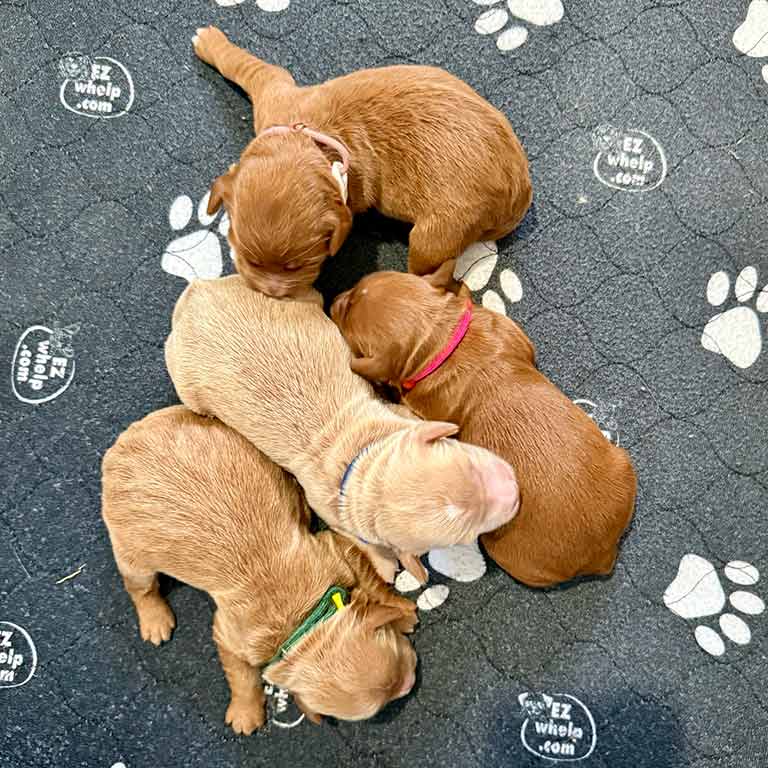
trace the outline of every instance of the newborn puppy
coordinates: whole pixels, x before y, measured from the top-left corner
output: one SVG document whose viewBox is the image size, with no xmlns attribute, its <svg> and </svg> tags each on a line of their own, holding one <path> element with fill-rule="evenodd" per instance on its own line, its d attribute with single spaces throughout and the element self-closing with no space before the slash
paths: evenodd
<svg viewBox="0 0 768 768">
<path fill-rule="evenodd" d="M 534 347 L 519 326 L 511 320 L 471 303 L 468 290 L 452 281 L 453 264 L 448 263 L 427 279 L 394 272 L 372 273 L 334 301 L 331 314 L 355 354 L 351 369 L 371 380 L 385 382 L 400 392 L 403 403 L 424 418 L 449 420 L 461 426 L 459 438 L 497 453 L 515 467 L 520 483 L 521 506 L 519 514 L 510 523 L 481 537 L 490 556 L 514 577 L 530 586 L 545 587 L 585 574 L 608 574 L 614 566 L 620 538 L 632 516 L 637 481 L 627 453 L 608 442 L 593 421 L 536 369 Z"/>
<path fill-rule="evenodd" d="M 235 429 L 300 481 L 311 507 L 331 527 L 354 538 L 364 548 L 385 580 L 393 581 L 397 557 L 422 582 L 427 576 L 417 557 L 431 548 L 472 541 L 479 533 L 493 530 L 513 518 L 518 506 L 517 485 L 512 467 L 488 451 L 447 438 L 459 429 L 453 424 L 420 421 L 397 414 L 374 395 L 371 385 L 351 372 L 349 348 L 317 303 L 275 300 L 249 289 L 242 277 L 236 276 L 190 283 L 178 300 L 166 346 L 166 364 L 181 401 L 197 413 L 216 416 Z"/>
<path fill-rule="evenodd" d="M 166 600 L 158 591 L 158 571 L 210 593 L 217 605 L 212 630 L 232 696 L 225 720 L 238 733 L 248 734 L 265 723 L 265 709 L 260 670 L 266 680 L 291 692 L 304 712 L 317 723 L 321 714 L 354 721 L 370 717 L 388 702 L 408 693 L 413 685 L 416 655 L 401 631 L 411 631 L 416 623 L 415 604 L 390 592 L 355 546 L 328 530 L 315 536 L 308 531 L 309 513 L 296 482 L 237 433 L 217 420 L 201 418 L 180 405 L 155 412 L 126 429 L 103 459 L 103 517 L 109 531 L 116 562 L 136 610 L 142 638 L 157 645 L 170 638 L 176 620 Z M 326 598 L 331 616 L 315 625 L 283 654 L 283 645 L 332 587 L 339 587 L 337 598 Z"/>
<path fill-rule="evenodd" d="M 239 162 L 213 184 L 208 209 L 210 215 L 223 203 L 230 217 L 229 241 L 240 273 L 252 287 L 274 296 L 293 296 L 309 287 L 317 278 L 324 260 L 338 251 L 350 231 L 352 215 L 373 207 L 390 217 L 414 224 L 409 241 L 409 271 L 428 274 L 478 240 L 496 240 L 510 233 L 523 218 L 533 198 L 527 158 L 506 117 L 464 83 L 441 69 L 422 66 L 394 66 L 363 70 L 313 86 L 298 87 L 287 70 L 268 64 L 234 45 L 215 26 L 197 30 L 193 42 L 196 55 L 244 90 L 253 104 L 255 139 L 246 147 Z"/>
</svg>

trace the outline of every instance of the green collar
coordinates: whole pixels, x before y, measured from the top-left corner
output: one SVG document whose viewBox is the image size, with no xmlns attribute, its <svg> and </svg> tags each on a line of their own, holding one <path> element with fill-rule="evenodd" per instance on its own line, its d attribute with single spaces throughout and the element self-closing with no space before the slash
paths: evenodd
<svg viewBox="0 0 768 768">
<path fill-rule="evenodd" d="M 349 595 L 345 588 L 338 586 L 333 586 L 326 591 L 307 617 L 291 635 L 282 643 L 277 652 L 264 666 L 265 668 L 283 658 L 286 653 L 302 638 L 311 631 L 314 627 L 332 617 L 337 613 L 346 609 Z"/>
</svg>

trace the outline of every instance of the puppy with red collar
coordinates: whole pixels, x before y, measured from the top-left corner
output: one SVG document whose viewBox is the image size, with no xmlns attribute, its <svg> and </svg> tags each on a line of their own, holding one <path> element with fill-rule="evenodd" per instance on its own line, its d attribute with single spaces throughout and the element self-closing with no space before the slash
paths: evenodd
<svg viewBox="0 0 768 768">
<path fill-rule="evenodd" d="M 472 303 L 468 289 L 453 282 L 453 263 L 448 263 L 428 278 L 392 272 L 373 273 L 336 299 L 330 313 L 354 353 L 351 369 L 369 380 L 386 383 L 400 393 L 403 403 L 423 418 L 449 421 L 460 426 L 459 439 L 492 451 L 516 467 L 521 499 L 518 515 L 500 528 L 480 536 L 489 555 L 511 575 L 530 586 L 543 587 L 588 574 L 608 574 L 613 569 L 620 539 L 632 516 L 637 482 L 627 453 L 609 442 L 591 419 L 536 368 L 534 346 L 516 322 Z"/>
<path fill-rule="evenodd" d="M 532 191 L 526 155 L 506 117 L 459 79 L 438 68 L 419 66 L 394 66 L 363 70 L 313 86 L 299 87 L 285 69 L 266 63 L 231 43 L 219 29 L 211 27 L 197 30 L 193 42 L 196 55 L 242 88 L 253 102 L 255 136 L 236 163 L 212 185 L 208 211 L 210 215 L 223 204 L 232 220 L 228 236 L 239 272 L 253 288 L 276 297 L 297 296 L 314 283 L 326 258 L 336 254 L 350 231 L 353 215 L 374 207 L 387 216 L 414 224 L 409 241 L 409 271 L 427 275 L 478 240 L 499 239 L 517 227 L 531 203 Z"/>
</svg>

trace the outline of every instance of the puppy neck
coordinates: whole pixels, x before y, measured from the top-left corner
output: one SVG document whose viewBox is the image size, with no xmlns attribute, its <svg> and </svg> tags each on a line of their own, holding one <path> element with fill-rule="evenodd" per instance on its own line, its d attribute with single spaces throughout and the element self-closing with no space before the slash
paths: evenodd
<svg viewBox="0 0 768 768">
<path fill-rule="evenodd" d="M 439 306 L 430 307 L 429 315 L 432 319 L 432 325 L 415 343 L 399 364 L 395 363 L 397 372 L 394 383 L 402 396 L 406 396 L 415 390 L 426 389 L 428 382 L 432 383 L 448 371 L 459 357 L 466 338 L 471 331 L 471 327 L 477 309 L 470 300 L 446 295 Z"/>
<path fill-rule="evenodd" d="M 397 438 L 401 430 L 399 429 L 383 437 L 375 438 L 363 446 L 352 458 L 344 470 L 339 483 L 337 509 L 342 528 L 365 545 L 374 545 L 391 548 L 376 529 L 376 516 L 371 514 L 357 514 L 358 510 L 370 508 L 367 499 L 372 492 L 379 494 L 376 479 L 376 472 L 372 471 L 372 467 L 381 460 L 390 443 Z"/>
</svg>

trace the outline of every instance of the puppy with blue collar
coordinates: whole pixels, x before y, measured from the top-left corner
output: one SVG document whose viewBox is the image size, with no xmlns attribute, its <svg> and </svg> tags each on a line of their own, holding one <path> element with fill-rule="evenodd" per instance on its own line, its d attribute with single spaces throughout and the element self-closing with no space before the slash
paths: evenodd
<svg viewBox="0 0 768 768">
<path fill-rule="evenodd" d="M 190 283 L 177 302 L 165 348 L 167 367 L 180 399 L 195 412 L 216 417 L 233 427 L 276 463 L 294 475 L 304 489 L 310 507 L 333 529 L 348 536 L 366 551 L 381 577 L 393 582 L 398 559 L 422 583 L 427 578 L 418 556 L 434 548 L 472 542 L 482 533 L 494 530 L 514 518 L 520 502 L 514 468 L 490 451 L 449 438 L 459 430 L 453 423 L 420 420 L 403 416 L 376 396 L 371 385 L 350 370 L 351 354 L 341 334 L 316 301 L 281 301 L 250 289 L 240 275 Z"/>
</svg>

